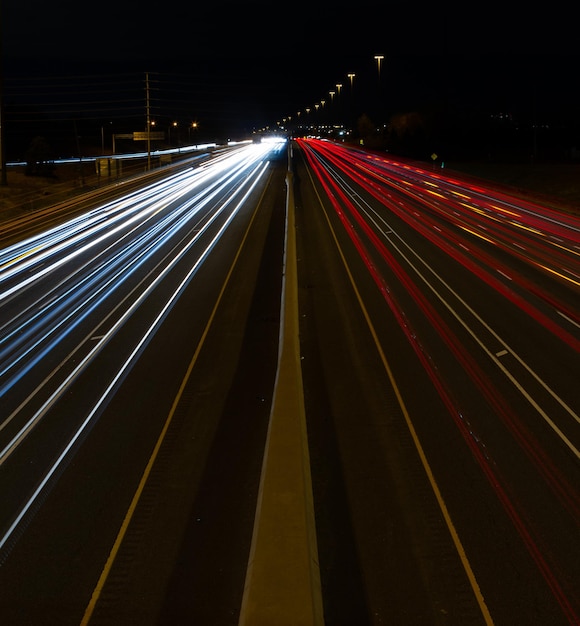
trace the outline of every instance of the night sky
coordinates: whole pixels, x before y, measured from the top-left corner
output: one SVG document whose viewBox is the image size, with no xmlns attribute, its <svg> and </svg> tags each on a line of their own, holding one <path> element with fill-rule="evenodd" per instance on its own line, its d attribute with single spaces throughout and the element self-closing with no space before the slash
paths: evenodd
<svg viewBox="0 0 580 626">
<path fill-rule="evenodd" d="M 271 124 L 324 98 L 337 82 L 348 83 L 347 73 L 354 72 L 358 93 L 369 93 L 378 73 L 374 55 L 385 55 L 380 74 L 391 110 L 413 109 L 441 97 L 499 111 L 530 107 L 551 112 L 576 107 L 579 51 L 575 17 L 570 7 L 560 9 L 553 3 L 536 8 L 523 4 L 519 10 L 500 5 L 466 3 L 460 10 L 442 9 L 444 3 L 374 2 L 359 0 L 343 7 L 337 2 L 296 1 L 198 2 L 117 0 L 113 2 L 6 0 L 0 8 L 2 27 L 2 62 L 5 79 L 4 100 L 25 80 L 40 93 L 50 85 L 57 92 L 63 76 L 100 76 L 94 83 L 115 89 L 121 80 L 129 88 L 131 81 L 149 71 L 159 89 L 154 96 L 160 109 L 175 106 L 177 114 L 195 117 L 214 132 L 221 124 L 227 132 Z"/>
</svg>

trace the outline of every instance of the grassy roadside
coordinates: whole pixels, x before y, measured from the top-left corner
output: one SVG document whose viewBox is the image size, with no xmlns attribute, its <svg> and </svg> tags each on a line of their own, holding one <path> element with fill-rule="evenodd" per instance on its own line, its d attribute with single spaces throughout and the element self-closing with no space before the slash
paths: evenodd
<svg viewBox="0 0 580 626">
<path fill-rule="evenodd" d="M 81 164 L 77 163 L 63 164 L 55 168 L 54 176 L 49 177 L 35 176 L 26 176 L 24 166 L 17 166 L 9 167 L 6 172 L 7 182 L 6 186 L 0 186 L 0 220 L 10 219 L 19 215 L 29 213 L 44 207 L 59 203 L 76 194 L 97 187 L 99 183 L 94 163 L 88 161 Z"/>
<path fill-rule="evenodd" d="M 53 175 L 49 177 L 26 175 L 24 166 L 12 166 L 7 169 L 7 184 L 0 187 L 0 221 L 15 218 L 22 215 L 32 213 L 37 210 L 63 202 L 73 197 L 114 183 L 145 171 L 145 163 L 139 160 L 124 163 L 119 171 L 110 175 L 98 176 L 94 161 L 87 160 L 82 162 L 62 163 L 55 166 Z"/>
</svg>

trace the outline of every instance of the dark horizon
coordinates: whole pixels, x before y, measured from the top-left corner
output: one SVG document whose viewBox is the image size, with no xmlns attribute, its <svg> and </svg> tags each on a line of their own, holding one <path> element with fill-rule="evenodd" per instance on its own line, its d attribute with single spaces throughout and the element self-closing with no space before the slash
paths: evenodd
<svg viewBox="0 0 580 626">
<path fill-rule="evenodd" d="M 297 111 L 302 111 L 301 123 L 306 121 L 304 109 L 327 97 L 326 111 L 310 115 L 310 122 L 340 121 L 354 126 L 358 117 L 364 113 L 377 125 L 391 122 L 395 116 L 415 114 L 447 116 L 446 125 L 462 125 L 466 140 L 476 141 L 486 120 L 506 130 L 529 129 L 536 124 L 542 133 L 557 131 L 568 143 L 561 150 L 577 149 L 579 127 L 571 68 L 558 59 L 550 63 L 544 59 L 460 58 L 392 57 L 384 61 L 379 82 L 374 58 L 369 55 L 344 66 L 356 73 L 351 94 L 346 69 L 341 73 L 339 65 L 326 67 L 328 76 L 322 76 L 322 68 L 312 67 L 302 73 L 291 67 L 281 76 L 243 71 L 245 61 L 240 59 L 225 69 L 218 61 L 198 68 L 169 62 L 115 64 L 74 60 L 57 64 L 52 59 L 13 61 L 5 64 L 4 97 L 8 159 L 22 159 L 27 146 L 36 135 L 64 133 L 63 139 L 52 143 L 74 146 L 74 132 L 84 135 L 84 149 L 94 150 L 106 133 L 109 146 L 111 132 L 129 132 L 145 129 L 146 111 L 145 75 L 149 75 L 151 119 L 158 119 L 161 129 L 176 121 L 182 126 L 181 143 L 191 140 L 191 131 L 183 130 L 194 120 L 197 124 L 194 141 L 238 139 L 266 126 L 274 129 L 278 121 L 290 115 L 295 118 L 285 125 L 292 127 L 298 122 Z M 343 82 L 342 109 L 332 100 L 335 112 L 330 112 L 331 101 L 328 92 L 338 80 Z M 482 152 L 482 147 L 474 144 L 471 152 Z"/>
<path fill-rule="evenodd" d="M 343 99 L 349 98 L 350 116 L 345 122 L 354 126 L 359 115 L 365 112 L 376 126 L 386 123 L 395 115 L 445 115 L 447 125 L 481 125 L 482 120 L 494 119 L 528 128 L 560 127 L 559 135 L 567 135 L 568 151 L 575 147 L 580 126 L 576 109 L 576 69 L 580 55 L 574 44 L 572 20 L 554 10 L 542 15 L 486 7 L 486 13 L 465 15 L 429 5 L 408 8 L 369 1 L 337 10 L 333 4 L 322 2 L 315 13 L 307 3 L 296 3 L 289 9 L 256 0 L 243 6 L 230 2 L 194 7 L 175 2 L 162 10 L 152 3 L 119 2 L 114 13 L 98 9 L 87 19 L 72 2 L 62 1 L 56 9 L 31 0 L 26 6 L 2 6 L 2 64 L 8 150 L 22 152 L 36 131 L 21 120 L 12 130 L 13 113 L 36 107 L 39 120 L 59 111 L 57 105 L 43 112 L 43 99 L 62 103 L 61 113 L 69 127 L 100 116 L 88 125 L 98 129 L 126 116 L 123 125 L 139 131 L 146 125 L 144 76 L 149 73 L 157 91 L 152 91 L 152 104 L 163 123 L 198 121 L 198 138 L 224 139 L 251 133 L 255 128 L 275 127 L 278 122 L 320 102 L 338 82 L 344 83 Z M 67 114 L 73 77 L 79 77 L 78 95 L 91 103 Z M 355 73 L 353 94 L 349 94 L 347 73 Z M 377 54 L 384 55 L 378 88 Z M 91 80 L 101 85 L 89 96 Z"/>
</svg>

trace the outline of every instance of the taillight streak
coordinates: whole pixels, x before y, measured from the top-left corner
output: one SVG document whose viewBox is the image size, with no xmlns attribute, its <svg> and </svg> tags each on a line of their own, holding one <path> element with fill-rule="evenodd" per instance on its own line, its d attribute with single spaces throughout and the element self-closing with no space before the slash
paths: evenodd
<svg viewBox="0 0 580 626">
<path fill-rule="evenodd" d="M 462 242 L 459 237 L 447 231 L 435 232 L 431 223 L 424 214 L 419 220 L 392 200 L 386 193 L 383 187 L 363 176 L 353 168 L 345 165 L 345 159 L 339 159 L 330 152 L 323 153 L 338 167 L 353 179 L 377 200 L 440 249 L 486 283 L 577 352 L 580 352 L 580 341 L 560 325 L 497 278 L 494 273 L 500 271 L 510 275 L 516 283 L 551 305 L 556 311 L 565 315 L 576 323 L 580 323 L 580 313 L 544 291 L 518 273 L 501 265 L 493 258 L 482 250 L 471 246 L 468 254 L 460 250 Z M 324 150 L 328 147 L 316 143 L 316 149 Z M 483 266 L 476 264 L 473 259 L 477 259 Z M 485 267 L 491 267 L 494 271 L 488 271 Z"/>
<path fill-rule="evenodd" d="M 444 341 L 460 365 L 468 374 L 497 416 L 501 418 L 551 489 L 575 519 L 580 522 L 579 498 L 576 490 L 554 466 L 535 439 L 522 426 L 517 417 L 505 402 L 498 398 L 492 383 L 470 355 L 463 350 L 452 332 L 360 213 L 347 195 L 331 177 L 307 142 L 300 141 L 310 165 L 323 187 L 351 241 L 396 319 L 475 458 L 546 582 L 570 622 L 577 624 L 579 617 L 564 588 L 544 554 L 550 554 L 545 546 L 539 549 L 541 533 L 532 531 L 533 524 L 525 519 L 522 509 L 513 495 L 508 494 L 496 464 L 491 459 L 487 449 L 464 415 L 430 356 L 425 349 L 385 279 L 381 274 L 349 218 L 352 217 L 397 278 L 414 300 L 419 309 Z"/>
</svg>

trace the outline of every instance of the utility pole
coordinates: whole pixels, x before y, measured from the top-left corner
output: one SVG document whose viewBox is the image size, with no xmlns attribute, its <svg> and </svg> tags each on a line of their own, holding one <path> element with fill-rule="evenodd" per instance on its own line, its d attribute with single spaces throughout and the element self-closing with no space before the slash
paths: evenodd
<svg viewBox="0 0 580 626">
<path fill-rule="evenodd" d="M 149 73 L 146 73 L 146 113 L 147 135 L 147 171 L 150 171 L 151 167 L 151 139 L 150 135 L 151 131 L 150 108 L 150 101 L 149 78 Z"/>
<path fill-rule="evenodd" d="M 3 49 L 2 32 L 2 17 L 0 12 L 0 169 L 0 186 L 7 186 L 6 158 L 5 157 L 5 137 L 4 114 L 3 82 L 3 58 L 2 53 Z"/>
</svg>

